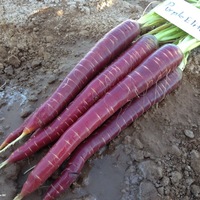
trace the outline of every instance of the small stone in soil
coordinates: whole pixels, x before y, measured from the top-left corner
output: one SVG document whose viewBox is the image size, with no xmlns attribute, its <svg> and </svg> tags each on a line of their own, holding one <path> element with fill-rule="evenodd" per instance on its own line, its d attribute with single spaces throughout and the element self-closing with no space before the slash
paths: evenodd
<svg viewBox="0 0 200 200">
<path fill-rule="evenodd" d="M 160 187 L 157 189 L 159 194 L 163 196 L 164 194 L 164 187 Z"/>
<path fill-rule="evenodd" d="M 182 152 L 181 151 L 177 145 L 172 145 L 172 146 L 171 150 L 172 154 L 176 155 L 177 157 L 181 156 Z"/>
<path fill-rule="evenodd" d="M 164 192 L 165 195 L 169 195 L 170 193 L 170 187 L 165 187 Z"/>
<path fill-rule="evenodd" d="M 12 55 L 9 57 L 8 56 L 7 62 L 8 64 L 13 66 L 17 68 L 18 67 L 20 66 L 21 62 L 16 56 Z"/>
<path fill-rule="evenodd" d="M 191 178 L 187 178 L 186 181 L 185 181 L 187 186 L 190 186 L 194 181 L 195 180 Z"/>
<path fill-rule="evenodd" d="M 163 171 L 161 167 L 156 165 L 156 163 L 150 160 L 146 160 L 144 161 L 139 164 L 139 168 L 141 171 L 143 175 L 143 177 L 153 182 L 157 182 L 159 180 L 163 177 Z"/>
<path fill-rule="evenodd" d="M 142 149 L 144 148 L 143 144 L 141 142 L 137 137 L 134 142 L 134 144 L 136 148 L 141 150 Z"/>
<path fill-rule="evenodd" d="M 56 80 L 57 82 L 58 77 L 57 79 L 56 75 L 50 75 L 50 77 L 48 79 L 48 83 L 51 84 L 53 84 Z"/>
<path fill-rule="evenodd" d="M 82 183 L 83 186 L 85 186 L 89 185 L 90 181 L 89 177 L 84 177 Z"/>
<path fill-rule="evenodd" d="M 155 200 L 161 199 L 159 197 L 156 189 L 152 183 L 148 181 L 145 181 L 141 182 L 141 183 L 139 187 L 139 199 L 140 199 L 152 200 L 150 199 Z"/>
<path fill-rule="evenodd" d="M 163 186 L 167 186 L 169 184 L 170 180 L 167 176 L 164 176 L 162 179 L 161 183 Z"/>
<path fill-rule="evenodd" d="M 8 53 L 5 47 L 1 46 L 0 49 L 0 58 L 4 60 L 7 56 L 8 54 Z"/>
<path fill-rule="evenodd" d="M 192 150 L 190 154 L 191 158 L 191 166 L 193 170 L 194 170 L 197 175 L 200 175 L 200 153 L 196 150 Z"/>
<path fill-rule="evenodd" d="M 4 72 L 6 75 L 11 76 L 14 74 L 14 71 L 12 66 L 10 65 L 6 67 L 5 66 Z"/>
<path fill-rule="evenodd" d="M 182 174 L 180 173 L 181 172 L 176 171 L 172 172 L 171 178 L 170 178 L 173 185 L 175 185 L 179 184 L 179 183 L 182 178 Z"/>
<path fill-rule="evenodd" d="M 41 65 L 41 61 L 42 60 L 34 59 L 31 64 L 31 67 L 35 69 L 39 67 Z"/>
<path fill-rule="evenodd" d="M 2 117 L 0 119 L 0 123 L 2 123 L 5 119 L 6 118 Z"/>
<path fill-rule="evenodd" d="M 197 198 L 200 197 L 200 186 L 194 184 L 194 185 L 191 186 L 191 191 L 193 195 Z"/>
<path fill-rule="evenodd" d="M 38 99 L 37 95 L 31 94 L 32 95 L 28 96 L 28 100 L 30 101 L 34 101 L 34 102 L 38 100 Z"/>
<path fill-rule="evenodd" d="M 4 129 L 7 130 L 10 128 L 10 124 L 9 126 L 8 124 L 4 126 Z"/>
<path fill-rule="evenodd" d="M 131 158 L 137 161 L 138 162 L 142 161 L 143 159 L 144 161 L 144 152 L 141 150 L 137 150 L 139 151 L 133 151 L 135 152 L 131 153 Z"/>
<path fill-rule="evenodd" d="M 194 139 L 194 135 L 193 131 L 189 130 L 184 130 L 184 133 L 187 137 L 192 139 L 193 137 Z"/>
</svg>

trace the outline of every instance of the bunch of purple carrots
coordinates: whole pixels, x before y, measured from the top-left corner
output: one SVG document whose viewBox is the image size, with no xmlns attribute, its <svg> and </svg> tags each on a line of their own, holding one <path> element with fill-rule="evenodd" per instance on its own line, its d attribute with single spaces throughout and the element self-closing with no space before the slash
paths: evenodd
<svg viewBox="0 0 200 200">
<path fill-rule="evenodd" d="M 19 128 L 10 133 L 0 146 L 0 152 L 2 152 L 25 136 L 32 134 L 30 138 L 10 155 L 0 166 L 0 168 L 4 167 L 8 164 L 14 163 L 30 156 L 50 143 L 55 143 L 52 147 L 36 166 L 30 173 L 21 191 L 14 199 L 19 200 L 36 190 L 40 186 L 67 160 L 67 166 L 60 176 L 50 187 L 44 197 L 44 200 L 53 200 L 69 187 L 77 178 L 81 171 L 86 161 L 96 152 L 120 134 L 123 130 L 154 105 L 164 99 L 167 94 L 176 89 L 181 81 L 184 68 L 185 68 L 190 51 L 200 45 L 199 41 L 178 28 L 153 12 L 149 12 L 137 21 L 128 19 L 117 26 L 107 33 L 80 61 L 71 71 L 52 95 L 35 111 L 24 122 Z M 153 28 L 151 32 L 141 34 L 146 27 Z"/>
</svg>

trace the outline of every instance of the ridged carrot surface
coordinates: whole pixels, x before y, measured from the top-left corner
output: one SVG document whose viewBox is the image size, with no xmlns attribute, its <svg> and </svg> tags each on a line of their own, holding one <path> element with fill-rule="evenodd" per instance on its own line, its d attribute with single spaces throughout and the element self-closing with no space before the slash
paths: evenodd
<svg viewBox="0 0 200 200">
<path fill-rule="evenodd" d="M 134 39 L 138 36 L 140 32 L 140 28 L 137 22 L 129 19 L 119 25 L 106 34 L 86 55 L 73 69 L 66 77 L 61 84 L 48 100 L 43 103 L 37 110 L 29 122 L 26 126 L 24 132 L 28 133 L 33 131 L 40 127 L 45 125 L 56 117 L 61 111 L 86 85 L 90 80 L 100 72 L 114 59 L 128 47 Z"/>
<path fill-rule="evenodd" d="M 128 19 L 117 26 L 107 33 L 84 57 L 71 71 L 66 77 L 55 91 L 39 108 L 35 110 L 33 114 L 29 119 L 20 136 L 18 131 L 13 131 L 12 136 L 8 141 L 7 137 L 6 140 L 13 144 L 20 139 L 26 135 L 33 132 L 39 128 L 45 126 L 60 114 L 60 113 L 75 97 L 91 80 L 116 58 L 126 49 L 130 46 L 132 42 L 140 33 L 140 26 L 135 20 Z M 4 148 L 7 144 L 4 142 L 0 147 Z"/>
<path fill-rule="evenodd" d="M 73 101 L 62 113 L 61 115 L 46 127 L 38 131 L 26 142 L 12 153 L 10 157 L 7 159 L 7 163 L 13 163 L 20 160 L 25 158 L 31 155 L 46 145 L 56 140 L 84 113 L 99 99 L 110 89 L 117 83 L 121 80 L 129 73 L 133 70 L 146 58 L 158 48 L 158 44 L 157 40 L 154 36 L 150 35 L 145 35 L 137 41 L 115 61 L 92 81 L 86 87 Z"/>
<path fill-rule="evenodd" d="M 63 162 L 81 142 L 100 126 L 110 117 L 118 110 L 128 102 L 155 84 L 161 79 L 172 71 L 176 69 L 181 62 L 183 58 L 183 54 L 179 47 L 172 44 L 168 44 L 163 46 L 153 53 L 132 72 L 128 75 L 111 90 L 108 92 L 94 105 L 75 123 L 64 133 L 56 143 L 37 165 L 29 175 L 19 195 L 14 199 L 17 200 L 22 199 L 22 198 L 35 190 L 46 181 Z"/>
<path fill-rule="evenodd" d="M 167 94 L 176 89 L 180 82 L 182 78 L 182 72 L 178 67 L 177 69 L 165 77 L 138 98 L 136 98 L 130 102 L 129 102 L 122 108 L 104 123 L 95 133 L 90 136 L 77 147 L 67 162 L 67 166 L 60 176 L 49 188 L 43 200 L 52 200 L 59 196 L 63 192 L 75 181 L 80 174 L 83 167 L 86 161 L 101 148 L 107 144 L 116 137 L 135 120 L 142 115 L 149 109 L 154 105 L 164 99 Z"/>
</svg>

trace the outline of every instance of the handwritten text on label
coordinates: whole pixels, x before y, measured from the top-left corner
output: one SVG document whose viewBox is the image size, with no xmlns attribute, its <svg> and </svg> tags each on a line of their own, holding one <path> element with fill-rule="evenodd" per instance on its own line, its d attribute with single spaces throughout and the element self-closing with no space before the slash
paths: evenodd
<svg viewBox="0 0 200 200">
<path fill-rule="evenodd" d="M 160 5 L 155 8 L 155 12 L 178 27 L 186 32 L 199 40 L 200 40 L 200 9 L 199 9 L 192 5 L 182 0 L 166 0 Z"/>
</svg>

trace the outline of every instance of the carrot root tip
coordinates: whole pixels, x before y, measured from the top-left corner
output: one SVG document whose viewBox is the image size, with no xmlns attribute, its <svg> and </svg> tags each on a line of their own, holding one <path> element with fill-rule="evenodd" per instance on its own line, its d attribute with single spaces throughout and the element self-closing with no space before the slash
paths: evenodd
<svg viewBox="0 0 200 200">
<path fill-rule="evenodd" d="M 0 150 L 1 150 L 7 146 L 9 144 L 7 142 L 3 142 L 0 146 Z"/>
<path fill-rule="evenodd" d="M 21 200 L 23 197 L 21 194 L 19 194 L 12 200 Z"/>
<path fill-rule="evenodd" d="M 0 169 L 1 169 L 8 164 L 8 161 L 6 160 L 0 164 Z"/>
<path fill-rule="evenodd" d="M 20 140 L 27 135 L 24 133 L 23 132 L 20 136 L 10 143 L 6 145 L 3 149 L 0 150 L 0 153 L 4 152 L 6 150 Z"/>
</svg>

